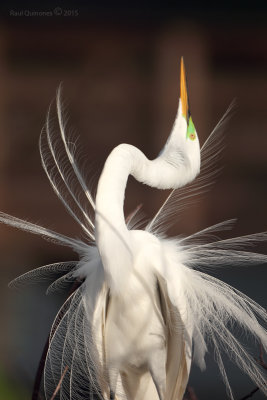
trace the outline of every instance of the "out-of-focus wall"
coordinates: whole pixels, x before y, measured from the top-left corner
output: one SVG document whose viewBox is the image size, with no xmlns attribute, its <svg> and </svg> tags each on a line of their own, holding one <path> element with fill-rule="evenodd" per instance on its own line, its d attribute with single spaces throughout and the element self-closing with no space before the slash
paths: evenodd
<svg viewBox="0 0 267 400">
<path fill-rule="evenodd" d="M 241 234 L 266 230 L 267 124 L 267 60 L 266 21 L 236 19 L 216 19 L 216 14 L 181 15 L 177 6 L 172 14 L 145 15 L 116 14 L 117 10 L 103 16 L 95 7 L 91 14 L 89 4 L 85 17 L 78 8 L 71 6 L 72 10 L 78 10 L 78 16 L 67 17 L 52 14 L 51 17 L 10 15 L 10 9 L 6 8 L 0 28 L 0 210 L 51 228 L 65 234 L 79 236 L 81 231 L 56 198 L 42 170 L 38 152 L 38 137 L 46 118 L 46 112 L 60 82 L 63 81 L 63 98 L 68 110 L 70 131 L 77 139 L 83 155 L 81 165 L 94 189 L 105 159 L 114 146 L 123 142 L 134 144 L 151 158 L 155 157 L 163 146 L 172 126 L 177 107 L 179 92 L 179 61 L 183 54 L 186 64 L 191 112 L 202 144 L 235 97 L 237 105 L 235 113 L 226 130 L 226 148 L 223 163 L 225 167 L 212 191 L 202 200 L 185 211 L 172 230 L 172 234 L 186 234 L 228 218 L 238 217 L 240 221 L 234 233 Z M 1 365 L 10 376 L 31 384 L 43 343 L 60 299 L 53 297 L 46 299 L 43 294 L 44 288 L 19 294 L 6 290 L 8 281 L 31 268 L 47 263 L 77 258 L 72 251 L 1 225 L 0 233 L 2 322 L 0 348 L 2 356 Z M 126 194 L 125 214 L 142 202 L 145 214 L 151 218 L 168 194 L 140 185 L 131 178 Z M 261 267 L 251 272 L 242 272 L 234 278 L 241 288 L 256 296 L 258 301 L 264 301 L 266 273 Z M 206 390 L 195 385 L 196 392 L 204 394 Z M 230 278 L 230 274 L 222 273 L 222 277 Z M 220 394 L 224 398 L 223 387 Z"/>
</svg>

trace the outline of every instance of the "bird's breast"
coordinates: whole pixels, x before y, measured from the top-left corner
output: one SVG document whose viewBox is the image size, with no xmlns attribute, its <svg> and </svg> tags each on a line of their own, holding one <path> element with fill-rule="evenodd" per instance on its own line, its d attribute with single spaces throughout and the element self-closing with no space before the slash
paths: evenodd
<svg viewBox="0 0 267 400">
<path fill-rule="evenodd" d="M 124 294 L 111 296 L 108 305 L 106 325 L 105 340 L 108 359 L 113 363 L 126 363 L 139 367 L 146 363 L 149 354 L 157 348 L 165 346 L 166 328 L 160 311 L 158 295 L 155 288 L 153 291 L 145 286 L 142 291 L 136 284 L 137 290 L 135 294 L 133 290 L 128 291 L 126 286 Z"/>
</svg>

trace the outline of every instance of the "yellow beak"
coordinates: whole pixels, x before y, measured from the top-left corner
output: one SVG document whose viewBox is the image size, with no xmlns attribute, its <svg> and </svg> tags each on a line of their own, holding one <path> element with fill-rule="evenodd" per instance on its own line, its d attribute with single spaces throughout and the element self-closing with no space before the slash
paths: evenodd
<svg viewBox="0 0 267 400">
<path fill-rule="evenodd" d="M 184 63 L 183 56 L 181 59 L 180 82 L 180 94 L 182 109 L 182 114 L 185 118 L 187 122 L 188 120 L 188 99 L 186 81 L 186 76 Z"/>
</svg>

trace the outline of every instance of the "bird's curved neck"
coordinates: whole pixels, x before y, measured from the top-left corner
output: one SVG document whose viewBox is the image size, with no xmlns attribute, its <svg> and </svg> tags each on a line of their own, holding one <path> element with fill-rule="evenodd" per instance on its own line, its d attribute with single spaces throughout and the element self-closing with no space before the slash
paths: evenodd
<svg viewBox="0 0 267 400">
<path fill-rule="evenodd" d="M 98 184 L 96 200 L 96 222 L 95 220 L 97 240 L 101 239 L 102 235 L 106 236 L 108 232 L 113 235 L 127 235 L 127 229 L 123 210 L 125 189 L 127 184 L 128 176 L 134 172 L 134 168 L 138 161 L 143 163 L 147 160 L 143 153 L 133 146 L 124 144 L 118 146 L 112 151 L 107 159 Z"/>
<path fill-rule="evenodd" d="M 125 190 L 129 174 L 133 175 L 138 181 L 153 187 L 161 189 L 168 189 L 180 187 L 191 181 L 195 177 L 199 170 L 198 163 L 196 168 L 194 168 L 184 152 L 183 153 L 177 149 L 168 150 L 165 155 L 164 150 L 159 157 L 153 160 L 148 160 L 142 152 L 134 146 L 126 144 L 121 144 L 112 151 L 107 159 L 98 184 L 96 200 L 96 233 L 98 240 L 102 235 L 106 235 L 105 231 L 114 229 L 114 235 L 116 231 L 123 235 L 128 232 L 125 222 L 123 207 Z"/>
<path fill-rule="evenodd" d="M 182 186 L 193 179 L 197 172 L 192 167 L 189 159 L 177 149 L 169 149 L 154 160 L 148 160 L 140 150 L 133 146 L 125 144 L 121 144 L 112 151 L 107 159 L 98 183 L 95 214 L 96 242 L 100 253 L 104 268 L 114 284 L 115 285 L 121 281 L 123 272 L 132 267 L 132 246 L 130 233 L 126 226 L 123 208 L 125 190 L 128 178 L 131 173 L 138 181 L 160 189 L 165 189 L 176 188 Z"/>
<path fill-rule="evenodd" d="M 129 232 L 126 225 L 123 211 L 124 199 L 124 195 L 128 177 L 133 171 L 133 165 L 137 162 L 136 157 L 145 157 L 138 149 L 128 145 L 118 145 L 111 153 L 107 159 L 98 184 L 96 199 L 95 217 L 96 237 L 96 242 L 111 290 L 118 293 L 124 286 L 128 276 L 132 269 L 132 252 Z"/>
</svg>

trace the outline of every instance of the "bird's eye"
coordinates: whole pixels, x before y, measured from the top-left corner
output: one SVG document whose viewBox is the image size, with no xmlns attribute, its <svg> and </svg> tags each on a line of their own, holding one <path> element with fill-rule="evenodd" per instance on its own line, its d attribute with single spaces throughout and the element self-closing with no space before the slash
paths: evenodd
<svg viewBox="0 0 267 400">
<path fill-rule="evenodd" d="M 188 122 L 187 132 L 186 136 L 191 140 L 192 140 L 192 141 L 196 139 L 196 132 L 193 121 L 192 120 L 191 115 Z"/>
</svg>

